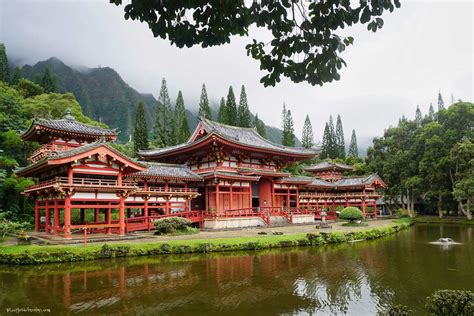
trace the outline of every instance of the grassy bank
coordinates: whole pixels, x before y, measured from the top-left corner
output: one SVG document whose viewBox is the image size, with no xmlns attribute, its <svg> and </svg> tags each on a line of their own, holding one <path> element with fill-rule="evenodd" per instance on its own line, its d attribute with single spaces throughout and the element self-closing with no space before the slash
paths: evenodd
<svg viewBox="0 0 474 316">
<path fill-rule="evenodd" d="M 110 258 L 170 254 L 199 253 L 246 250 L 256 250 L 273 248 L 307 246 L 317 246 L 325 244 L 339 243 L 357 240 L 370 240 L 388 236 L 408 227 L 413 223 L 408 219 L 400 219 L 380 228 L 368 229 L 355 232 L 307 233 L 280 235 L 260 235 L 248 237 L 209 239 L 172 240 L 164 242 L 117 244 L 112 245 L 104 244 L 99 244 L 83 246 L 9 246 L 0 248 L 0 263 L 20 265 L 69 262 L 76 262 Z"/>
<path fill-rule="evenodd" d="M 414 222 L 418 223 L 422 223 L 447 224 L 457 224 L 470 225 L 474 225 L 474 220 L 468 220 L 464 217 L 446 217 L 440 218 L 436 216 L 419 216 L 414 218 Z"/>
</svg>

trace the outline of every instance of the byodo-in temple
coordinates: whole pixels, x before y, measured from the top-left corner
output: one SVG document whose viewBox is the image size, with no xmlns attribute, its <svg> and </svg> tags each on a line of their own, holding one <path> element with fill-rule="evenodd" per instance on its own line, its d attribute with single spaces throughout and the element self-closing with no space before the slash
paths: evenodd
<svg viewBox="0 0 474 316">
<path fill-rule="evenodd" d="M 327 219 L 335 218 L 337 206 L 359 206 L 366 217 L 377 217 L 376 199 L 381 195 L 377 190 L 385 185 L 377 174 L 364 177 L 344 177 L 343 173 L 352 168 L 346 165 L 325 161 L 304 170 L 313 176 L 292 176 L 283 170 L 287 165 L 317 157 L 318 149 L 287 147 L 273 143 L 261 137 L 255 129 L 230 126 L 202 119 L 187 142 L 176 146 L 139 152 L 141 160 L 136 160 L 126 156 L 112 146 L 117 136 L 115 131 L 78 123 L 69 112 L 63 119 L 55 120 L 36 119 L 22 136 L 22 140 L 39 142 L 42 146 L 30 156 L 31 164 L 16 171 L 18 176 L 37 178 L 37 183 L 23 192 L 35 200 L 35 228 L 37 232 L 70 238 L 72 234 L 86 230 L 91 233 L 100 233 L 124 235 L 130 232 L 152 230 L 154 220 L 166 217 L 177 216 L 188 218 L 197 226 L 208 229 L 224 229 L 274 225 L 311 223 L 321 218 L 321 211 L 327 213 Z"/>
</svg>

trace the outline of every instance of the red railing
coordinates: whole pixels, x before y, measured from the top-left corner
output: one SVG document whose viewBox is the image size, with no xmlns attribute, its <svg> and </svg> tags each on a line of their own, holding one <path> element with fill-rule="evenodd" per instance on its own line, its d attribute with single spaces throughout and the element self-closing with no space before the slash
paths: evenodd
<svg viewBox="0 0 474 316">
<path fill-rule="evenodd" d="M 118 180 L 106 179 L 78 178 L 73 177 L 70 183 L 67 177 L 56 177 L 56 178 L 38 183 L 29 187 L 24 190 L 27 191 L 31 191 L 49 187 L 60 186 L 94 187 L 132 187 L 137 189 L 137 191 L 148 192 L 171 193 L 197 193 L 199 189 L 195 188 L 171 187 L 138 187 L 137 182 L 129 180 L 123 180 L 121 184 L 119 184 Z"/>
<path fill-rule="evenodd" d="M 128 232 L 142 230 L 146 230 L 150 231 L 154 226 L 153 221 L 159 219 L 171 217 L 181 217 L 189 219 L 193 223 L 202 223 L 203 219 L 203 212 L 196 210 L 189 211 L 179 212 L 163 215 L 142 216 L 138 217 L 128 218 L 125 220 L 126 224 L 126 231 Z"/>
</svg>

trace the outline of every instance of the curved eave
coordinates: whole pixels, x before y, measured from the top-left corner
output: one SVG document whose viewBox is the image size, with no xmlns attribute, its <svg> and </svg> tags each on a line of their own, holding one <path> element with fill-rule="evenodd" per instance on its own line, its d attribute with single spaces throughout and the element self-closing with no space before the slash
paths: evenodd
<svg viewBox="0 0 474 316">
<path fill-rule="evenodd" d="M 140 164 L 133 161 L 128 157 L 109 146 L 105 144 L 100 144 L 85 151 L 66 157 L 56 157 L 45 158 L 16 172 L 15 173 L 19 176 L 28 176 L 32 177 L 41 170 L 50 169 L 47 167 L 52 167 L 69 163 L 89 157 L 89 156 L 101 153 L 108 154 L 123 165 L 136 171 L 142 171 L 146 169 L 146 167 Z"/>
<path fill-rule="evenodd" d="M 302 159 L 306 159 L 311 158 L 318 154 L 318 151 L 306 152 L 301 152 L 289 151 L 284 149 L 280 150 L 265 148 L 257 146 L 252 146 L 232 140 L 214 132 L 211 133 L 193 143 L 186 143 L 181 146 L 174 147 L 167 151 L 166 149 L 155 153 L 151 151 L 145 152 L 139 152 L 139 154 L 142 158 L 149 159 L 155 159 L 168 157 L 198 150 L 206 147 L 209 142 L 216 141 L 228 146 L 242 150 L 265 153 L 286 157 Z"/>
<path fill-rule="evenodd" d="M 28 130 L 20 135 L 20 139 L 27 141 L 34 141 L 40 137 L 37 138 L 37 131 L 42 130 L 62 135 L 71 136 L 80 136 L 81 138 L 95 140 L 105 137 L 109 141 L 117 139 L 117 135 L 115 132 L 105 133 L 84 133 L 52 128 L 48 126 L 43 125 L 40 123 L 33 121 L 30 126 Z"/>
<path fill-rule="evenodd" d="M 192 177 L 175 177 L 158 175 L 154 175 L 134 174 L 129 174 L 124 176 L 127 178 L 133 178 L 148 179 L 167 180 L 184 181 L 195 182 L 199 182 L 203 181 L 203 178 L 199 177 L 200 178 Z"/>
<path fill-rule="evenodd" d="M 202 176 L 205 180 L 217 178 L 215 179 L 237 180 L 235 181 L 258 181 L 260 178 L 260 176 L 245 176 L 237 174 L 236 175 L 217 173 L 211 173 L 213 174 L 202 175 Z"/>
</svg>

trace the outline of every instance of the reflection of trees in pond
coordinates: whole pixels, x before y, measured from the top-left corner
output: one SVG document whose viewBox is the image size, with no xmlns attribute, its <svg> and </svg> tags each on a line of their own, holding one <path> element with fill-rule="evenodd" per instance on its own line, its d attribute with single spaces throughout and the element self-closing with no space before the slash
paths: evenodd
<svg viewBox="0 0 474 316">
<path fill-rule="evenodd" d="M 472 235 L 471 231 L 445 227 L 444 232 L 465 243 L 460 247 L 443 252 L 426 242 L 439 237 L 439 227 L 434 227 L 427 232 L 401 232 L 398 236 L 375 241 L 300 249 L 284 249 L 256 252 L 132 258 L 123 260 L 99 261 L 81 264 L 13 268 L 0 266 L 0 302 L 2 308 L 13 302 L 18 305 L 51 307 L 60 314 L 70 312 L 89 314 L 93 311 L 112 314 L 154 314 L 158 312 L 168 314 L 265 314 L 295 313 L 301 311 L 312 313 L 319 311 L 329 314 L 354 313 L 372 314 L 392 303 L 408 305 L 415 310 L 424 304 L 424 298 L 438 288 L 467 288 L 472 285 L 471 263 L 474 259 L 473 245 L 468 242 Z"/>
</svg>

